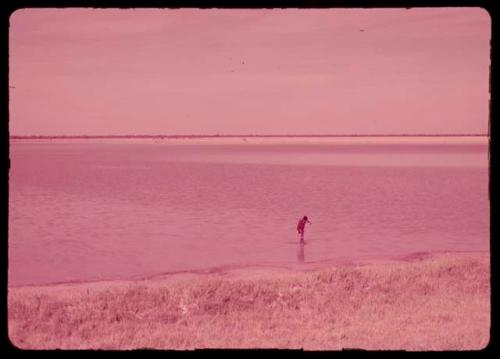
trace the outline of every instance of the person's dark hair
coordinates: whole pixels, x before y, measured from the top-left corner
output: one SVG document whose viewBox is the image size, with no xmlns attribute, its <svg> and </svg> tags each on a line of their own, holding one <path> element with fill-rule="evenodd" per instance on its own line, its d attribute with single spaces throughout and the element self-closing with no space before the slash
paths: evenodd
<svg viewBox="0 0 500 359">
<path fill-rule="evenodd" d="M 306 216 L 303 217 L 304 220 L 308 220 L 308 217 Z"/>
</svg>

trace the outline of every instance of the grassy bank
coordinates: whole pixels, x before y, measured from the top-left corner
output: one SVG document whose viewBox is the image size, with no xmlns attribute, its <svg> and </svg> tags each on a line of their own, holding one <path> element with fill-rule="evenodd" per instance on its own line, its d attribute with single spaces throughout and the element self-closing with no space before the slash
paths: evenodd
<svg viewBox="0 0 500 359">
<path fill-rule="evenodd" d="M 14 345 L 21 348 L 86 348 L 121 349 L 140 348 L 177 349 L 210 348 L 302 348 L 310 350 L 335 350 L 343 348 L 426 350 L 480 349 L 488 344 L 490 324 L 490 277 L 489 254 L 446 254 L 433 257 L 409 261 L 373 263 L 364 265 L 346 265 L 308 272 L 291 272 L 280 275 L 208 275 L 164 281 L 147 281 L 117 284 L 109 283 L 56 286 L 49 288 L 10 288 L 8 298 L 8 314 L 9 336 Z"/>
</svg>

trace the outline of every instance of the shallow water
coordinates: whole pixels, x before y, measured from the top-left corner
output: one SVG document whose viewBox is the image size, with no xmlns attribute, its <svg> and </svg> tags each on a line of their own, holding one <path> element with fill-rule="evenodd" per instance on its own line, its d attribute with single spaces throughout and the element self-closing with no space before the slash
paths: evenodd
<svg viewBox="0 0 500 359">
<path fill-rule="evenodd" d="M 153 276 L 172 272 L 261 265 L 296 266 L 342 260 L 402 256 L 417 252 L 458 251 L 489 251 L 488 148 L 486 142 L 460 143 L 452 141 L 366 143 L 339 141 L 255 143 L 250 140 L 239 143 L 174 141 L 37 141 L 17 140 L 10 144 L 11 169 L 9 183 L 9 286 L 106 279 L 126 279 Z M 302 263 L 295 226 L 299 218 L 307 214 L 313 225 L 307 225 Z"/>
</svg>

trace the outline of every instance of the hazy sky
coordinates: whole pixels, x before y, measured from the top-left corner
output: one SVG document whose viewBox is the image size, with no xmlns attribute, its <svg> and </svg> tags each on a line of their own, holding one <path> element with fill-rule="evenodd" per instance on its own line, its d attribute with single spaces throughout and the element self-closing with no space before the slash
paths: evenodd
<svg viewBox="0 0 500 359">
<path fill-rule="evenodd" d="M 267 134 L 488 133 L 490 16 L 480 8 L 420 9 L 214 10 L 180 9 L 26 9 L 15 12 L 10 18 L 10 87 L 10 135 L 107 134 Z"/>
</svg>

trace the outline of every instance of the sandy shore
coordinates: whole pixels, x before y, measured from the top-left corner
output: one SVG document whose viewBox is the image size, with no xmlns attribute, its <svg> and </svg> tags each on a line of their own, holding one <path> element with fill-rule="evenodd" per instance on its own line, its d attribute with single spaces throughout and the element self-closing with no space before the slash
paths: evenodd
<svg viewBox="0 0 500 359">
<path fill-rule="evenodd" d="M 176 275 L 154 280 L 102 282 L 35 287 L 8 288 L 8 316 L 9 338 L 18 348 L 63 348 L 122 349 L 145 348 L 168 349 L 221 348 L 302 348 L 306 350 L 338 350 L 344 348 L 414 350 L 477 350 L 485 347 L 489 341 L 490 319 L 490 274 L 489 253 L 451 253 L 435 255 L 413 256 L 399 261 L 372 261 L 305 271 L 292 271 L 251 268 L 211 274 Z"/>
</svg>

